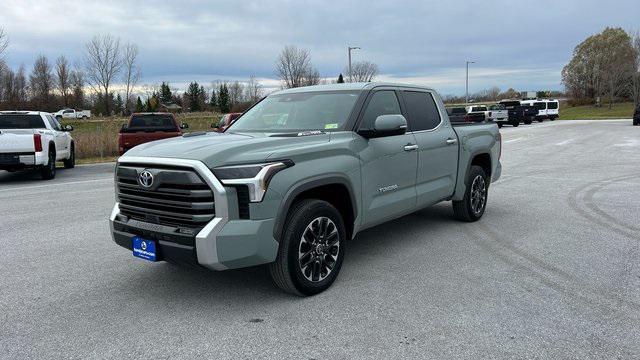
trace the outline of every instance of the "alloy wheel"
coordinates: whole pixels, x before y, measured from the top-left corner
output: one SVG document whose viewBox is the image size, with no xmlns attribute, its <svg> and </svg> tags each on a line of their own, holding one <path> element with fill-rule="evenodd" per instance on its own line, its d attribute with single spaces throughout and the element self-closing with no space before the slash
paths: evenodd
<svg viewBox="0 0 640 360">
<path fill-rule="evenodd" d="M 483 176 L 477 175 L 474 179 L 472 183 L 471 190 L 471 208 L 475 215 L 479 215 L 482 210 L 486 201 L 487 192 L 485 180 Z"/>
<path fill-rule="evenodd" d="M 327 217 L 317 217 L 308 224 L 303 233 L 300 242 L 298 252 L 298 265 L 304 277 L 308 280 L 314 282 L 320 282 L 329 276 L 335 267 L 340 249 L 340 238 L 338 230 L 334 222 Z"/>
</svg>

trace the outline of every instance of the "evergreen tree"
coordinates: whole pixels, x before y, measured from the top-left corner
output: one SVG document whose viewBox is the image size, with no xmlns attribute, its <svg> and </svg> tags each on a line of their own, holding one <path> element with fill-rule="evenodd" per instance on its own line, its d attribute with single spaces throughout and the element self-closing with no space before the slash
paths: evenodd
<svg viewBox="0 0 640 360">
<path fill-rule="evenodd" d="M 200 109 L 203 110 L 205 107 L 207 103 L 208 98 L 207 95 L 205 88 L 202 86 L 200 86 L 198 94 L 198 101 Z"/>
<path fill-rule="evenodd" d="M 213 109 L 215 109 L 216 108 L 218 104 L 217 99 L 215 87 L 213 90 L 212 88 L 211 98 L 210 96 L 209 106 Z"/>
<path fill-rule="evenodd" d="M 161 103 L 166 104 L 172 102 L 172 93 L 168 83 L 163 82 L 161 85 L 160 90 L 159 98 Z"/>
<path fill-rule="evenodd" d="M 340 73 L 338 78 L 337 83 L 343 83 L 345 82 L 343 77 L 342 73 Z"/>
<path fill-rule="evenodd" d="M 124 103 L 122 98 L 120 94 L 118 93 L 115 100 L 115 107 L 114 105 L 115 113 L 117 114 L 121 114 L 123 111 L 124 107 Z"/>
<path fill-rule="evenodd" d="M 190 110 L 191 111 L 201 111 L 201 106 L 200 99 L 201 101 L 200 92 L 200 87 L 197 82 L 193 82 L 189 84 L 187 92 L 186 91 L 186 96 Z"/>
<path fill-rule="evenodd" d="M 142 102 L 140 97 L 138 96 L 137 98 L 135 110 L 136 112 L 140 112 L 144 111 L 144 106 Z"/>
<path fill-rule="evenodd" d="M 230 111 L 229 92 L 228 88 L 226 83 L 224 83 L 220 85 L 218 93 L 218 106 L 221 112 L 226 113 Z"/>
</svg>

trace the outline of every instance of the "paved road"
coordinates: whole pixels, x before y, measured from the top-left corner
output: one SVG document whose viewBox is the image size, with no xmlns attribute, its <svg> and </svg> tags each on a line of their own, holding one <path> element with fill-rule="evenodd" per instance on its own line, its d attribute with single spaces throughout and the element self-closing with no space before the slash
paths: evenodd
<svg viewBox="0 0 640 360">
<path fill-rule="evenodd" d="M 325 358 L 640 358 L 640 130 L 628 121 L 565 121 L 504 128 L 503 178 L 491 188 L 488 210 L 480 223 L 464 224 L 452 220 L 450 203 L 445 203 L 364 232 L 350 246 L 339 278 L 329 291 L 311 298 L 293 298 L 274 288 L 264 267 L 216 273 L 203 270 L 187 270 L 164 263 L 152 264 L 136 259 L 110 241 L 107 219 L 114 201 L 111 165 L 87 166 L 60 171 L 55 181 L 43 182 L 30 175 L 0 173 L 0 358 Z"/>
</svg>

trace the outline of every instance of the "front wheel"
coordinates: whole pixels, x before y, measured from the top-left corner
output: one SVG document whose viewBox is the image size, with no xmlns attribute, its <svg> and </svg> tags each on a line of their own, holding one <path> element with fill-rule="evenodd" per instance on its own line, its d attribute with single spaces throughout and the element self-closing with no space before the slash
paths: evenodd
<svg viewBox="0 0 640 360">
<path fill-rule="evenodd" d="M 327 202 L 321 200 L 307 199 L 296 203 L 289 212 L 282 237 L 281 237 L 276 261 L 270 265 L 270 273 L 276 285 L 285 291 L 300 296 L 307 296 L 317 294 L 329 288 L 336 278 L 340 270 L 344 256 L 346 235 L 345 226 L 341 216 L 337 209 Z"/>
<path fill-rule="evenodd" d="M 473 222 L 478 220 L 482 217 L 486 207 L 488 194 L 489 179 L 482 167 L 473 165 L 470 169 L 469 173 L 465 182 L 466 186 L 465 194 L 463 199 L 459 201 L 453 201 L 453 205 L 454 215 L 456 219 L 467 222 Z"/>
<path fill-rule="evenodd" d="M 514 127 L 518 127 L 520 125 L 519 121 L 514 121 L 510 124 Z"/>
</svg>

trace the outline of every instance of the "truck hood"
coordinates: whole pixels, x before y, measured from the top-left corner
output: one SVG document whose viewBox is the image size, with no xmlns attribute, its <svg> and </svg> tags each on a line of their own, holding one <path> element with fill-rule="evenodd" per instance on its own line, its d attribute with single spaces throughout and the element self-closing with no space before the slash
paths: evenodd
<svg viewBox="0 0 640 360">
<path fill-rule="evenodd" d="M 308 147 L 314 144 L 325 143 L 330 140 L 330 135 L 325 133 L 303 136 L 266 133 L 226 133 L 209 132 L 205 133 L 192 133 L 177 137 L 155 141 L 139 145 L 126 152 L 122 158 L 133 157 L 175 158 L 201 161 L 209 167 L 213 167 L 235 163 L 262 162 L 268 159 L 271 155 L 279 152 Z"/>
</svg>

